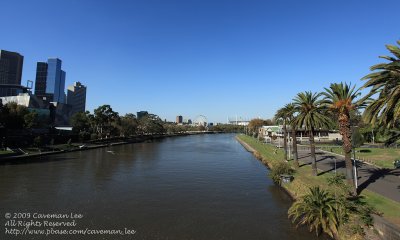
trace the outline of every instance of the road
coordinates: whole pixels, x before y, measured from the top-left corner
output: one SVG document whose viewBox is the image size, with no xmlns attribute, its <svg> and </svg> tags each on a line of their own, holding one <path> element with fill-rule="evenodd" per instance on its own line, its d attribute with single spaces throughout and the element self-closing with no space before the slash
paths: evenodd
<svg viewBox="0 0 400 240">
<path fill-rule="evenodd" d="M 358 176 L 358 188 L 359 192 L 365 189 L 375 192 L 395 201 L 400 202 L 400 169 L 388 169 L 380 168 L 367 164 L 361 162 L 357 162 Z M 317 167 L 319 170 L 319 174 L 323 174 L 327 172 L 335 172 L 335 159 L 336 161 L 336 172 L 345 174 L 345 166 L 344 157 L 332 153 L 319 150 L 316 150 L 317 160 Z M 310 152 L 308 148 L 299 147 L 298 152 L 300 162 L 304 164 L 311 164 Z"/>
</svg>

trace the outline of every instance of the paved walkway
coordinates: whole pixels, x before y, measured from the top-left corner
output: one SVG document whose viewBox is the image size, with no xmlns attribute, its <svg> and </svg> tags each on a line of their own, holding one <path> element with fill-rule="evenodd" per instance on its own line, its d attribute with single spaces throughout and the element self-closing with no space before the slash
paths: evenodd
<svg viewBox="0 0 400 240">
<path fill-rule="evenodd" d="M 360 193 L 364 188 L 380 194 L 395 201 L 400 202 L 400 169 L 382 169 L 365 163 L 357 162 L 358 178 L 358 189 Z M 327 172 L 335 172 L 335 159 L 337 172 L 345 174 L 345 166 L 344 157 L 332 153 L 316 150 L 317 162 L 317 167 L 319 170 L 319 174 L 323 174 Z M 309 152 L 308 148 L 299 147 L 298 152 L 299 156 L 300 166 L 306 164 L 311 164 L 310 152 Z"/>
</svg>

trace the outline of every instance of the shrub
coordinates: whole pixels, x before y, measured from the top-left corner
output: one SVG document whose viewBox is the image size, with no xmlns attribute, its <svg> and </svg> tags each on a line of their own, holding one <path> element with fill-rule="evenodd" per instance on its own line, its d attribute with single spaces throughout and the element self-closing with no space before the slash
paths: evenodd
<svg viewBox="0 0 400 240">
<path fill-rule="evenodd" d="M 274 182 L 278 184 L 282 183 L 281 182 L 281 176 L 282 174 L 286 174 L 290 175 L 294 174 L 294 170 L 292 169 L 288 163 L 284 162 L 280 162 L 276 164 L 275 164 L 271 170 L 269 174 L 269 175 Z"/>
<path fill-rule="evenodd" d="M 332 195 L 327 191 L 323 190 L 318 187 L 311 187 L 309 193 L 294 203 L 290 208 L 288 212 L 289 216 L 293 222 L 297 222 L 297 226 L 302 225 L 308 225 L 310 232 L 314 230 L 318 236 L 322 231 L 333 237 L 337 236 L 339 225 L 337 214 L 337 206 L 340 206 Z"/>
<path fill-rule="evenodd" d="M 37 146 L 35 147 L 39 148 L 43 145 L 43 141 L 41 136 L 36 136 L 38 137 L 35 137 L 33 142 L 34 146 Z"/>
<path fill-rule="evenodd" d="M 92 133 L 90 136 L 91 141 L 92 140 L 96 140 L 98 137 L 96 133 Z"/>
</svg>

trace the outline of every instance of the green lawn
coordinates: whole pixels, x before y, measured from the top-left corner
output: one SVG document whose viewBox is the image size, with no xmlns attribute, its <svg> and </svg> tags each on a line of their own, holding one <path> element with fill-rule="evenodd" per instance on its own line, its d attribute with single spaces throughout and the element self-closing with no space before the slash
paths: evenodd
<svg viewBox="0 0 400 240">
<path fill-rule="evenodd" d="M 245 135 L 238 135 L 239 138 L 247 143 L 257 151 L 265 158 L 269 160 L 269 162 L 273 164 L 276 163 L 284 158 L 284 153 L 283 149 L 279 149 L 274 146 L 267 144 L 265 144 L 252 137 Z"/>
<path fill-rule="evenodd" d="M 387 219 L 396 224 L 400 226 L 400 205 L 399 203 L 368 190 L 364 190 L 361 195 L 365 197 L 366 203 L 367 201 L 370 205 L 375 207 L 377 211 L 383 213 L 383 216 Z"/>
<path fill-rule="evenodd" d="M 0 154 L 7 154 L 12 153 L 12 151 L 2 150 L 0 150 Z"/>
<path fill-rule="evenodd" d="M 311 165 L 303 166 L 297 169 L 294 177 L 294 181 L 289 184 L 282 185 L 284 188 L 288 189 L 295 198 L 299 197 L 307 193 L 309 188 L 313 186 L 319 186 L 322 188 L 334 191 L 341 191 L 328 185 L 327 179 L 334 173 L 328 173 L 318 176 L 313 176 L 312 174 Z M 385 218 L 400 226 L 400 204 L 384 197 L 376 193 L 366 190 L 364 190 L 361 195 L 365 197 L 365 201 L 382 213 Z M 271 145 L 262 143 L 249 136 L 243 135 L 238 135 L 239 138 L 251 146 L 260 153 L 264 161 L 270 162 L 273 166 L 273 164 L 283 160 L 283 150 L 279 148 L 275 155 L 274 152 L 277 148 Z M 378 153 L 383 151 L 386 154 L 382 154 L 384 158 L 388 156 L 391 151 L 386 150 L 394 150 L 394 154 L 399 154 L 400 150 L 394 149 L 372 149 L 377 151 L 372 151 L 373 156 L 378 156 Z M 340 153 L 341 148 L 334 148 Z M 293 160 L 289 162 L 293 167 Z"/>
<path fill-rule="evenodd" d="M 380 167 L 387 168 L 393 168 L 393 161 L 397 159 L 400 159 L 400 149 L 388 148 L 356 148 L 356 158 L 373 164 Z M 319 146 L 319 149 L 320 148 L 327 151 L 331 151 L 338 154 L 343 154 L 343 151 L 341 147 L 340 147 Z"/>
</svg>

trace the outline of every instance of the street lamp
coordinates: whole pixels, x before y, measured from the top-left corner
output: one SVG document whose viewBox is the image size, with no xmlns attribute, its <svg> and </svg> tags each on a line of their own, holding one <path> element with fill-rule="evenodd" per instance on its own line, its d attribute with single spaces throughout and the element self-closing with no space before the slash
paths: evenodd
<svg viewBox="0 0 400 240">
<path fill-rule="evenodd" d="M 354 181 L 355 187 L 357 190 L 358 186 L 357 171 L 356 161 L 355 146 L 355 131 L 358 126 L 353 126 L 352 131 L 352 142 L 353 158 L 353 165 L 354 177 Z"/>
<path fill-rule="evenodd" d="M 292 156 L 290 154 L 291 150 L 290 152 L 290 143 L 291 145 L 290 137 L 288 138 L 289 140 L 288 144 L 289 146 L 289 160 L 293 159 L 292 158 Z"/>
</svg>

